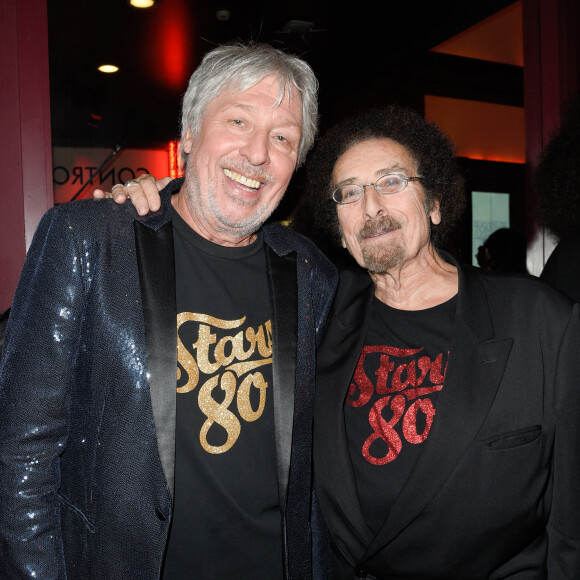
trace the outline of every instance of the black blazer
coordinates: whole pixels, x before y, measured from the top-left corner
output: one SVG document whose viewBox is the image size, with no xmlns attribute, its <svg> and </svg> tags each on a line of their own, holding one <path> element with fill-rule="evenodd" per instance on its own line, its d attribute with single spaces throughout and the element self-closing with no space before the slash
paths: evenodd
<svg viewBox="0 0 580 580">
<path fill-rule="evenodd" d="M 459 270 L 459 294 L 448 369 L 430 434 L 408 479 L 380 531 L 374 537 L 363 520 L 346 439 L 343 404 L 371 316 L 374 287 L 367 274 L 360 272 L 343 272 L 325 339 L 320 347 L 315 415 L 315 488 L 335 547 L 334 578 L 429 579 L 580 578 L 580 380 L 578 370 L 580 355 L 580 324 L 578 308 L 535 279 L 487 275 L 478 269 L 457 265 Z"/>
<path fill-rule="evenodd" d="M 29 251 L 12 308 L 0 371 L 0 577 L 79 578 L 158 578 L 171 522 L 174 466 L 177 348 L 174 262 L 170 194 L 179 190 L 182 180 L 176 180 L 162 192 L 162 210 L 141 218 L 130 205 L 118 206 L 111 201 L 89 200 L 60 205 L 45 214 Z M 338 279 L 334 268 L 310 241 L 280 225 L 264 226 L 272 317 L 274 404 L 278 479 L 286 571 L 288 578 L 309 578 L 312 570 L 311 531 L 311 461 L 315 355 Z"/>
</svg>

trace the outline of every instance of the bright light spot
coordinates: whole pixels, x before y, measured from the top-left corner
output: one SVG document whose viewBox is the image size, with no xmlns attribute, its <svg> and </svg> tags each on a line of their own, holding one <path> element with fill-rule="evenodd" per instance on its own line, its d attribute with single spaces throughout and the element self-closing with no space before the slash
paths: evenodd
<svg viewBox="0 0 580 580">
<path fill-rule="evenodd" d="M 130 0 L 130 4 L 135 7 L 138 8 L 149 8 L 153 6 L 154 4 L 154 0 Z"/>
<path fill-rule="evenodd" d="M 99 65 L 98 69 L 100 72 L 107 73 L 114 73 L 118 71 L 119 69 L 116 65 L 105 64 L 100 66 Z"/>
</svg>

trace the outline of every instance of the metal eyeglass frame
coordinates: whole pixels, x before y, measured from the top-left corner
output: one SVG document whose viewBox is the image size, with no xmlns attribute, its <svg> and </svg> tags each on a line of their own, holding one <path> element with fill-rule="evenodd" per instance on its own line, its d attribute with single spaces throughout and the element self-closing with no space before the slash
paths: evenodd
<svg viewBox="0 0 580 580">
<path fill-rule="evenodd" d="M 420 181 L 422 178 L 418 176 L 406 177 L 405 175 L 397 173 L 390 173 L 381 176 L 373 183 L 368 183 L 363 185 L 355 184 L 349 184 L 340 186 L 333 191 L 332 196 L 332 200 L 339 205 L 347 205 L 353 203 L 355 203 L 363 198 L 366 191 L 366 187 L 373 186 L 378 193 L 382 195 L 390 195 L 398 193 L 404 190 L 407 186 L 409 181 Z M 388 192 L 383 192 L 377 184 L 380 181 L 391 176 L 396 176 L 402 180 L 403 186 L 396 191 Z M 361 195 L 350 201 L 338 201 L 335 197 L 336 192 L 345 187 L 351 187 L 360 189 Z"/>
</svg>

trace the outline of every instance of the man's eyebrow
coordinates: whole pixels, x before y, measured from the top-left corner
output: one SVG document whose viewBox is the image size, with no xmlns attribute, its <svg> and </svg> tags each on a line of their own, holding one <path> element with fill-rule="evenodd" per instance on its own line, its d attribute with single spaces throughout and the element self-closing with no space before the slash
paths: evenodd
<svg viewBox="0 0 580 580">
<path fill-rule="evenodd" d="M 378 170 L 374 173 L 378 178 L 382 175 L 393 173 L 400 173 L 407 174 L 408 172 L 407 168 L 398 163 Z"/>
<path fill-rule="evenodd" d="M 225 110 L 231 109 L 235 109 L 237 108 L 253 112 L 257 111 L 257 107 L 248 104 L 240 103 L 232 103 L 228 105 L 227 106 Z"/>
<path fill-rule="evenodd" d="M 402 165 L 398 163 L 394 163 L 396 164 L 379 169 L 374 172 L 374 177 L 378 178 L 384 175 L 395 173 L 401 173 L 405 175 L 410 172 Z M 336 187 L 357 182 L 357 177 L 348 177 L 333 185 Z"/>
<path fill-rule="evenodd" d="M 233 103 L 229 105 L 223 110 L 227 111 L 230 109 L 239 109 L 253 113 L 255 113 L 259 110 L 257 108 L 251 105 L 243 103 Z M 286 117 L 282 117 L 278 124 L 290 127 L 297 127 L 300 131 L 302 127 L 301 123 L 293 119 Z"/>
</svg>

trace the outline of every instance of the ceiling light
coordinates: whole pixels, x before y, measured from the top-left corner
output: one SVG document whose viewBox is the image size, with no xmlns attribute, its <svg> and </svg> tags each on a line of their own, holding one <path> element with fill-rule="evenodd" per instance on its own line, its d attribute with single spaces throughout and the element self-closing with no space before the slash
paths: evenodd
<svg viewBox="0 0 580 580">
<path fill-rule="evenodd" d="M 130 0 L 130 4 L 135 7 L 138 8 L 149 8 L 153 6 L 155 2 L 153 1 L 155 0 Z"/>
<path fill-rule="evenodd" d="M 107 73 L 114 73 L 118 71 L 119 67 L 109 64 L 105 64 L 100 66 L 99 65 L 98 69 L 100 72 Z"/>
</svg>

